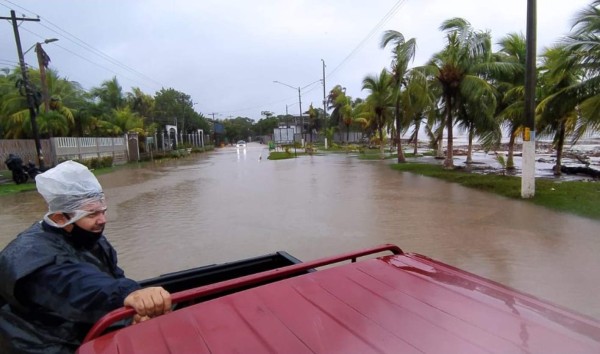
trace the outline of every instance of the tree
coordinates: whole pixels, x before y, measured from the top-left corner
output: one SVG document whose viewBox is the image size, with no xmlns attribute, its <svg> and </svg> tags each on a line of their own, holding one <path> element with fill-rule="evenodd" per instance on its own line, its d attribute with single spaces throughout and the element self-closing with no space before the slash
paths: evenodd
<svg viewBox="0 0 600 354">
<path fill-rule="evenodd" d="M 594 0 L 576 15 L 573 25 L 573 33 L 567 37 L 564 42 L 570 53 L 570 57 L 574 62 L 574 67 L 581 79 L 569 87 L 565 88 L 548 103 L 553 110 L 568 110 L 575 103 L 578 108 L 580 116 L 572 138 L 573 143 L 587 133 L 600 132 L 600 0 Z"/>
<path fill-rule="evenodd" d="M 429 117 L 436 117 L 437 109 L 436 105 L 437 99 L 435 91 L 431 89 L 426 76 L 421 72 L 412 69 L 405 78 L 405 88 L 400 94 L 400 99 L 406 119 L 408 120 L 407 128 L 414 126 L 410 139 L 414 144 L 414 154 L 417 155 L 418 135 L 424 118 Z"/>
<path fill-rule="evenodd" d="M 382 36 L 381 47 L 384 48 L 390 43 L 394 43 L 393 54 L 393 58 L 391 66 L 392 71 L 393 83 L 396 89 L 395 106 L 396 139 L 398 146 L 397 148 L 398 152 L 397 162 L 402 163 L 406 161 L 403 150 L 401 140 L 402 133 L 405 131 L 403 121 L 409 118 L 401 109 L 402 96 L 401 93 L 403 88 L 406 88 L 409 63 L 414 59 L 416 48 L 416 41 L 413 37 L 406 42 L 403 34 L 397 31 L 389 30 Z"/>
<path fill-rule="evenodd" d="M 511 170 L 515 169 L 514 160 L 514 148 L 516 136 L 521 128 L 525 123 L 525 83 L 526 51 L 526 42 L 525 38 L 522 34 L 510 33 L 504 37 L 499 41 L 500 51 L 495 54 L 496 60 L 500 62 L 513 63 L 516 68 L 512 73 L 498 73 L 492 76 L 496 88 L 498 93 L 497 116 L 502 124 L 507 129 L 509 134 L 508 153 L 506 161 L 506 169 Z"/>
<path fill-rule="evenodd" d="M 308 128 L 309 132 L 310 142 L 312 142 L 312 138 L 313 132 L 314 131 L 318 130 L 320 128 L 319 115 L 319 110 L 314 108 L 312 104 L 313 103 L 311 103 L 307 112 L 308 114 Z"/>
<path fill-rule="evenodd" d="M 91 96 L 95 98 L 99 99 L 98 105 L 102 112 L 109 112 L 115 109 L 121 108 L 126 102 L 124 98 L 122 88 L 118 82 L 117 78 L 113 76 L 113 79 L 104 81 L 99 87 L 92 88 L 90 92 Z"/>
<path fill-rule="evenodd" d="M 257 135 L 272 135 L 275 128 L 279 127 L 279 119 L 276 117 L 269 117 L 267 118 L 261 119 L 257 122 L 254 125 L 254 130 Z"/>
<path fill-rule="evenodd" d="M 492 86 L 478 74 L 489 73 L 491 69 L 489 58 L 491 51 L 491 38 L 489 32 L 475 31 L 466 20 L 459 18 L 453 18 L 445 21 L 440 27 L 441 30 L 447 32 L 446 37 L 447 43 L 445 48 L 440 52 L 434 55 L 428 64 L 420 69 L 434 77 L 441 88 L 448 142 L 446 157 L 444 164 L 444 168 L 453 168 L 453 137 L 454 117 L 461 106 L 461 100 L 465 102 L 476 102 L 479 98 L 486 97 L 481 102 L 489 106 L 491 101 L 495 105 Z M 480 111 L 488 111 L 484 109 Z"/>
<path fill-rule="evenodd" d="M 154 116 L 154 98 L 150 95 L 144 93 L 141 89 L 137 87 L 133 87 L 131 92 L 126 93 L 126 101 L 131 110 L 139 115 L 140 118 L 149 123 L 153 122 Z"/>
<path fill-rule="evenodd" d="M 576 131 L 579 116 L 577 104 L 577 100 L 570 99 L 569 88 L 579 83 L 581 71 L 575 67 L 574 57 L 569 55 L 569 50 L 563 45 L 557 45 L 546 50 L 542 56 L 542 62 L 540 79 L 541 89 L 545 98 L 539 103 L 535 111 L 538 115 L 537 124 L 541 135 L 552 135 L 557 154 L 556 163 L 554 167 L 554 175 L 561 175 L 562 154 L 566 136 L 572 134 Z"/>
<path fill-rule="evenodd" d="M 384 68 L 379 75 L 370 76 L 364 77 L 362 89 L 370 92 L 366 100 L 366 102 L 374 114 L 374 119 L 372 123 L 378 133 L 380 140 L 380 149 L 381 157 L 384 158 L 384 139 L 383 128 L 392 118 L 394 103 L 393 76 Z"/>
</svg>

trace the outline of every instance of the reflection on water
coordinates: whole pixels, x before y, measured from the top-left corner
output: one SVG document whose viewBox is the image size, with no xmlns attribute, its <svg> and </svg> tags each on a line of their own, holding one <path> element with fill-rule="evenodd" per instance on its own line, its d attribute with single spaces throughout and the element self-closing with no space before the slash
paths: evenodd
<svg viewBox="0 0 600 354">
<path fill-rule="evenodd" d="M 599 222 L 555 212 L 526 203 L 468 189 L 446 182 L 391 170 L 385 161 L 362 161 L 347 155 L 305 157 L 276 161 L 265 160 L 269 153 L 264 146 L 253 143 L 245 149 L 223 148 L 216 152 L 177 161 L 162 161 L 143 167 L 128 167 L 99 178 L 105 189 L 109 205 L 107 235 L 118 250 L 121 264 L 129 276 L 140 279 L 201 265 L 229 261 L 284 249 L 304 261 L 383 243 L 395 243 L 405 250 L 423 254 L 596 317 L 600 319 L 600 301 L 596 295 L 600 280 L 595 271 L 600 268 L 600 251 Z M 42 216 L 46 208 L 41 197 L 33 192 L 0 197 L 0 246 L 4 246 L 17 233 Z"/>
</svg>

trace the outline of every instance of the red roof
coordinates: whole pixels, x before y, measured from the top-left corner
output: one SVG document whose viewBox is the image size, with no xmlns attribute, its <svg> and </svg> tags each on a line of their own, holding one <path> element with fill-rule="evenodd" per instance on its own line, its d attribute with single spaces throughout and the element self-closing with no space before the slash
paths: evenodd
<svg viewBox="0 0 600 354">
<path fill-rule="evenodd" d="M 501 285 L 417 254 L 400 254 L 341 265 L 279 281 L 190 306 L 163 316 L 107 334 L 82 345 L 78 353 L 280 353 L 600 353 L 600 322 L 508 288 Z"/>
</svg>

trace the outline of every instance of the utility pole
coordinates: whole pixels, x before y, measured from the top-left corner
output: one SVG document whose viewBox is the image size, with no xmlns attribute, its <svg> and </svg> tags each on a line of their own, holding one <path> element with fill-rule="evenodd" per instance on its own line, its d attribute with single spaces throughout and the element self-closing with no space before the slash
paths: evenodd
<svg viewBox="0 0 600 354">
<path fill-rule="evenodd" d="M 322 64 L 323 70 L 322 80 L 323 88 L 323 103 L 324 117 L 324 121 L 323 123 L 326 128 L 327 126 L 327 111 L 326 102 L 327 104 L 326 97 L 326 90 L 325 71 L 325 67 L 326 67 L 325 63 L 323 59 L 321 59 L 323 66 Z"/>
<path fill-rule="evenodd" d="M 532 198 L 535 194 L 535 99 L 536 75 L 536 0 L 527 0 L 527 7 L 526 59 L 525 90 L 525 120 L 526 120 L 523 138 L 521 193 L 521 198 Z"/>
<path fill-rule="evenodd" d="M 305 136 L 304 127 L 304 120 L 302 112 L 301 97 L 301 87 L 298 87 L 299 103 L 299 110 L 301 121 L 302 126 L 301 127 L 301 131 L 303 139 L 306 140 Z"/>
<path fill-rule="evenodd" d="M 215 115 L 219 113 L 216 112 L 208 113 L 208 114 L 211 115 L 212 115 L 213 123 L 213 134 L 214 144 L 216 148 L 217 142 L 217 137 L 216 128 Z"/>
<path fill-rule="evenodd" d="M 11 9 L 11 17 L 0 17 L 0 19 L 4 19 L 11 20 L 12 22 L 15 39 L 23 81 L 25 88 L 27 102 L 29 110 L 32 129 L 33 134 L 40 168 L 44 168 L 44 160 L 39 135 L 38 126 L 36 120 L 36 105 L 30 83 L 29 84 L 28 74 L 22 50 L 15 11 Z M 35 19 L 22 17 L 17 20 L 24 21 L 32 21 L 39 22 L 39 19 Z"/>
</svg>

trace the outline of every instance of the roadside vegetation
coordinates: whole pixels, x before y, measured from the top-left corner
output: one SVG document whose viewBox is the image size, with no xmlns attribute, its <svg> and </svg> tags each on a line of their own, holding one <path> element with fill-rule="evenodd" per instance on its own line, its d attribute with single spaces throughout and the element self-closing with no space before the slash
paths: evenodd
<svg viewBox="0 0 600 354">
<path fill-rule="evenodd" d="M 512 176 L 489 174 L 485 175 L 467 172 L 463 170 L 452 170 L 444 169 L 442 165 L 422 163 L 404 163 L 402 164 L 395 164 L 391 167 L 398 171 L 415 173 L 420 175 L 442 179 L 451 182 L 460 184 L 466 187 L 473 188 L 493 193 L 510 198 L 519 199 L 552 209 L 600 220 L 600 184 L 596 182 L 574 181 L 564 181 L 558 182 L 546 179 L 537 178 L 535 182 L 536 188 L 534 199 L 521 199 L 521 178 Z"/>
</svg>

